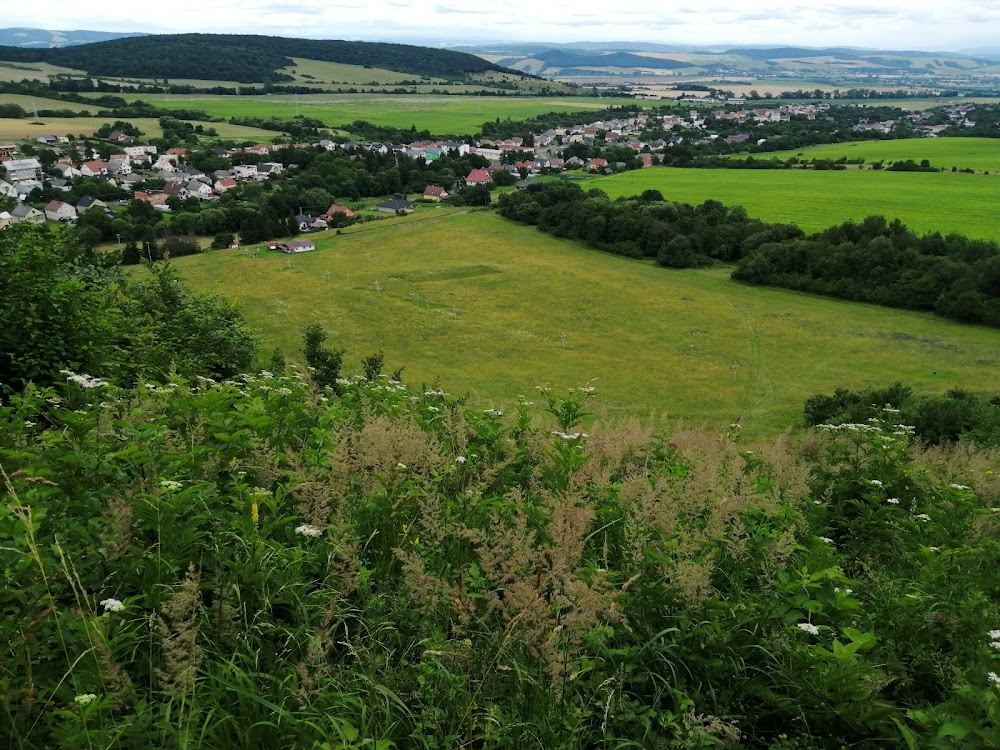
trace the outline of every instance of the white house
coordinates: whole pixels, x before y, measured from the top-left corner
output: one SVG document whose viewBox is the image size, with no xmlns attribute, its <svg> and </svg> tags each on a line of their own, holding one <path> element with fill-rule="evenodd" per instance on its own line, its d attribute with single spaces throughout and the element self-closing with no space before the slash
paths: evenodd
<svg viewBox="0 0 1000 750">
<path fill-rule="evenodd" d="M 254 164 L 248 164 L 246 165 L 235 165 L 233 168 L 234 177 L 238 179 L 254 179 L 257 175 L 257 166 Z"/>
<path fill-rule="evenodd" d="M 144 154 L 153 155 L 157 155 L 157 150 L 156 146 L 148 145 L 134 145 L 130 146 L 127 146 L 123 148 L 124 153 L 131 157 L 136 157 Z"/>
<path fill-rule="evenodd" d="M 80 166 L 80 172 L 82 176 L 89 177 L 94 177 L 108 174 L 108 164 L 99 159 L 86 162 Z"/>
<path fill-rule="evenodd" d="M 27 204 L 21 204 L 13 209 L 11 213 L 14 223 L 24 222 L 41 224 L 45 221 L 45 216 L 43 212 Z"/>
<path fill-rule="evenodd" d="M 8 180 L 12 182 L 19 182 L 25 180 L 40 180 L 42 176 L 42 171 L 40 162 L 34 158 L 7 161 L 3 165 L 6 171 Z"/>
<path fill-rule="evenodd" d="M 53 200 L 45 206 L 45 218 L 51 221 L 58 222 L 65 222 L 73 220 L 77 217 L 77 211 L 71 204 Z"/>
</svg>

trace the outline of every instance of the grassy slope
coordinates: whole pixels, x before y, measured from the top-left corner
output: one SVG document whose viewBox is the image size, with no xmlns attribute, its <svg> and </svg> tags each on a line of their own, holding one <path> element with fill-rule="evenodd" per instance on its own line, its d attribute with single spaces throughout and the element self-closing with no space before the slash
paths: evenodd
<svg viewBox="0 0 1000 750">
<path fill-rule="evenodd" d="M 728 205 L 743 205 L 750 215 L 770 221 L 798 223 L 805 230 L 819 230 L 850 219 L 859 220 L 870 214 L 882 214 L 891 219 L 898 218 L 917 231 L 955 231 L 979 238 L 1000 239 L 1000 217 L 995 209 L 1000 199 L 1000 178 L 984 175 L 874 172 L 870 171 L 724 170 L 653 168 L 588 181 L 585 185 L 598 187 L 613 197 L 638 194 L 647 189 L 659 189 L 667 199 L 696 204 L 708 199 L 716 199 Z"/>
<path fill-rule="evenodd" d="M 1000 140 L 988 138 L 919 138 L 895 140 L 851 142 L 810 147 L 797 150 L 782 151 L 764 155 L 785 159 L 795 156 L 808 159 L 864 158 L 867 163 L 883 160 L 887 162 L 911 159 L 917 162 L 927 158 L 933 166 L 949 169 L 953 167 L 992 171 L 1000 169 Z"/>
<path fill-rule="evenodd" d="M 344 94 L 304 96 L 298 96 L 298 112 L 305 116 L 318 118 L 331 126 L 340 126 L 361 119 L 382 125 L 407 128 L 412 125 L 438 133 L 471 134 L 477 132 L 485 121 L 497 118 L 521 119 L 550 111 L 600 109 L 612 103 L 607 100 L 572 98 L 400 95 Z M 296 114 L 295 98 L 285 95 L 250 97 L 146 95 L 137 98 L 166 107 L 190 108 L 204 111 L 213 116 L 229 118 L 235 116 L 252 116 L 290 118 Z"/>
<path fill-rule="evenodd" d="M 943 391 L 950 387 L 994 388 L 1000 348 L 1000 331 L 964 326 L 929 316 L 733 283 L 725 270 L 669 271 L 582 248 L 483 212 L 435 217 L 431 209 L 399 223 L 363 225 L 340 236 L 320 238 L 316 252 L 295 257 L 290 270 L 285 256 L 266 252 L 253 261 L 242 251 L 222 251 L 175 260 L 175 266 L 192 287 L 241 298 L 253 323 L 262 328 L 269 344 L 296 353 L 303 324 L 318 320 L 334 333 L 330 344 L 347 349 L 350 370 L 358 371 L 361 356 L 384 349 L 388 369 L 403 365 L 408 383 L 429 383 L 438 378 L 449 393 L 469 393 L 476 408 L 511 402 L 520 394 L 534 398 L 534 385 L 577 386 L 597 377 L 604 414 L 681 417 L 685 424 L 715 426 L 742 417 L 749 434 L 772 433 L 798 421 L 804 399 L 816 392 L 903 380 L 924 390 Z M 382 282 L 382 295 L 375 294 L 374 281 Z"/>
<path fill-rule="evenodd" d="M 0 118 L 0 139 L 8 140 L 25 139 L 33 139 L 43 135 L 83 135 L 90 136 L 105 122 L 111 123 L 118 119 L 113 117 L 65 118 L 43 118 L 40 125 L 32 124 L 31 117 L 24 119 Z M 261 129 L 228 124 L 191 121 L 195 125 L 200 124 L 217 129 L 220 138 L 255 140 L 269 142 L 280 133 Z M 156 119 L 146 118 L 129 118 L 128 121 L 135 125 L 148 137 L 162 137 L 162 131 Z"/>
</svg>

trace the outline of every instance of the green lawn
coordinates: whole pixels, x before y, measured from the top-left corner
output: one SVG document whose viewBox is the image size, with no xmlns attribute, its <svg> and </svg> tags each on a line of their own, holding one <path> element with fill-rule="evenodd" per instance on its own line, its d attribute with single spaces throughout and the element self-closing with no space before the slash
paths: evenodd
<svg viewBox="0 0 1000 750">
<path fill-rule="evenodd" d="M 946 169 L 954 167 L 974 169 L 980 171 L 1000 171 L 1000 139 L 982 138 L 957 138 L 949 137 L 847 142 L 762 154 L 760 158 L 774 158 L 829 159 L 834 160 L 844 157 L 851 159 L 863 158 L 868 163 L 883 160 L 887 163 L 909 159 L 919 162 L 927 158 L 933 166 Z"/>
<path fill-rule="evenodd" d="M 182 95 L 143 95 L 135 98 L 167 107 L 186 108 L 204 111 L 213 116 L 228 118 L 240 116 L 291 118 L 296 114 L 320 119 L 331 127 L 344 126 L 358 119 L 393 127 L 427 129 L 433 133 L 467 135 L 477 133 L 484 122 L 498 118 L 522 119 L 542 113 L 561 110 L 580 111 L 603 108 L 618 102 L 610 100 L 573 98 L 406 95 L 346 94 L 319 95 L 301 95 L 296 98 L 288 95 L 255 96 L 251 97 Z"/>
<path fill-rule="evenodd" d="M 579 386 L 596 379 L 602 415 L 671 418 L 690 426 L 717 426 L 741 418 L 749 435 L 773 434 L 798 421 L 804 399 L 815 393 L 902 380 L 921 390 L 995 389 L 1000 356 L 1000 331 L 959 325 L 926 315 L 737 284 L 723 270 L 671 271 L 593 251 L 504 220 L 490 212 L 436 214 L 431 208 L 409 218 L 361 225 L 340 236 L 318 236 L 318 251 L 293 257 L 263 251 L 255 261 L 243 250 L 213 252 L 172 261 L 191 287 L 240 298 L 251 321 L 265 332 L 268 344 L 296 354 L 302 326 L 317 320 L 332 332 L 331 345 L 347 349 L 347 368 L 357 373 L 361 357 L 383 349 L 388 370 L 405 366 L 405 379 L 412 384 L 439 382 L 451 394 L 468 394 L 474 408 L 511 407 L 519 394 L 536 400 L 535 385 Z"/>
<path fill-rule="evenodd" d="M 940 173 L 898 173 L 879 171 L 857 171 L 755 170 L 651 168 L 590 180 L 582 184 L 586 187 L 598 187 L 613 197 L 638 194 L 647 189 L 659 189 L 667 199 L 696 204 L 712 198 L 728 205 L 743 205 L 750 215 L 769 221 L 795 223 L 808 231 L 820 230 L 851 219 L 858 220 L 873 214 L 884 214 L 888 219 L 898 218 L 916 231 L 960 232 L 976 238 L 1000 239 L 1000 176 Z"/>
</svg>

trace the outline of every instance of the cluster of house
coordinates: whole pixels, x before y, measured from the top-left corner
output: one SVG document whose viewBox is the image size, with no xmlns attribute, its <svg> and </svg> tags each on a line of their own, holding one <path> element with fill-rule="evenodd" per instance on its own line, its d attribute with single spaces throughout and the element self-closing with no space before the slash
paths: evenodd
<svg viewBox="0 0 1000 750">
<path fill-rule="evenodd" d="M 149 202 L 156 210 L 169 211 L 168 200 L 173 197 L 211 201 L 243 182 L 265 181 L 283 173 L 284 167 L 280 161 L 241 165 L 207 174 L 184 161 L 189 149 L 172 148 L 161 154 L 154 145 L 130 144 L 131 138 L 113 132 L 108 138 L 121 146 L 121 152 L 113 154 L 106 160 L 86 147 L 60 148 L 67 141 L 54 136 L 40 136 L 37 140 L 53 150 L 57 158 L 46 170 L 36 157 L 18 158 L 18 147 L 13 144 L 0 144 L 0 196 L 19 200 L 18 205 L 11 212 L 0 212 L 0 228 L 24 221 L 40 223 L 46 220 L 72 224 L 81 212 L 97 208 L 108 210 L 105 202 L 85 197 L 72 204 L 57 200 L 50 201 L 42 210 L 29 205 L 26 200 L 33 190 L 42 188 L 45 181 L 54 190 L 68 193 L 77 179 L 88 178 L 133 191 L 133 198 Z M 216 153 L 227 158 L 246 152 L 262 156 L 270 154 L 275 147 L 260 144 L 239 149 L 221 149 Z M 163 181 L 162 189 L 145 191 L 136 188 L 147 180 Z M 303 147 L 310 144 L 295 144 Z"/>
</svg>

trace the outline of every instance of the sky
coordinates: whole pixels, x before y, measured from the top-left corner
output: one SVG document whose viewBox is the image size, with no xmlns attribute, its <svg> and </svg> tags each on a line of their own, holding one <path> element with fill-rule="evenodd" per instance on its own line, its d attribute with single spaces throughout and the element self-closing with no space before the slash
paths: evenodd
<svg viewBox="0 0 1000 750">
<path fill-rule="evenodd" d="M 869 47 L 887 49 L 953 50 L 998 45 L 994 30 L 1000 27 L 1000 0 L 799 0 L 793 3 L 768 0 L 635 0 L 619 3 L 602 0 L 508 0 L 480 3 L 458 0 L 225 0 L 172 0 L 167 3 L 123 3 L 114 6 L 89 0 L 34 0 L 26 4 L 5 0 L 2 26 L 163 33 L 195 32 L 248 33 L 315 38 L 402 41 L 430 44 L 495 41 L 638 41 L 715 46 L 737 44 Z"/>
</svg>

